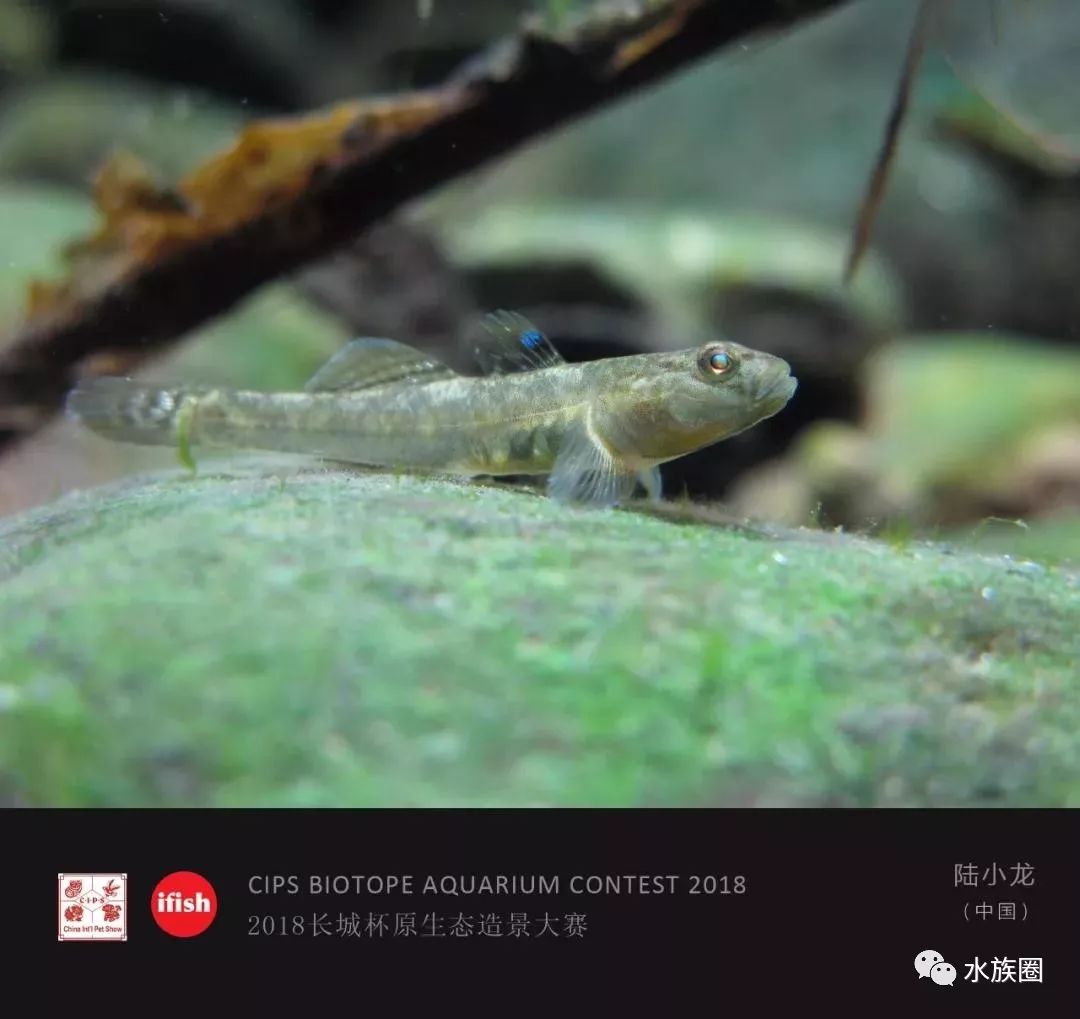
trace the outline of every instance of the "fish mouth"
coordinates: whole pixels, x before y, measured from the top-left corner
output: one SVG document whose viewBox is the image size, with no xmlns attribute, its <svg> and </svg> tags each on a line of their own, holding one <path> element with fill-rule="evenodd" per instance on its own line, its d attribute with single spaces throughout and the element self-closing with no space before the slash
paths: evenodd
<svg viewBox="0 0 1080 1019">
<path fill-rule="evenodd" d="M 777 408 L 784 406 L 793 396 L 797 388 L 797 379 L 789 373 L 776 379 L 758 393 L 758 401 L 776 404 Z"/>
</svg>

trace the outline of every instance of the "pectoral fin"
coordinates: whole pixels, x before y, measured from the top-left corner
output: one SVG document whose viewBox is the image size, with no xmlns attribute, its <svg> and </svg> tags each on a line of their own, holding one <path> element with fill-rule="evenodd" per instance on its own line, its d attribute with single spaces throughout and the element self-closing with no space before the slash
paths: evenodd
<svg viewBox="0 0 1080 1019">
<path fill-rule="evenodd" d="M 484 374 L 495 375 L 534 371 L 566 363 L 547 338 L 533 323 L 519 313 L 502 310 L 490 313 L 481 320 L 481 335 L 473 349 L 478 363 Z"/>
<path fill-rule="evenodd" d="M 639 481 L 645 490 L 650 501 L 657 502 L 661 501 L 663 488 L 660 467 L 654 466 L 653 468 L 641 471 L 638 476 Z"/>
<path fill-rule="evenodd" d="M 351 341 L 322 366 L 306 384 L 305 391 L 355 391 L 384 386 L 434 382 L 438 380 L 454 377 L 456 373 L 434 357 L 420 350 L 390 339 L 365 337 Z"/>
<path fill-rule="evenodd" d="M 633 494 L 638 478 L 637 474 L 622 467 L 590 432 L 586 425 L 582 424 L 573 428 L 564 438 L 548 481 L 547 489 L 550 497 L 560 502 L 581 504 L 599 508 L 615 506 L 629 499 Z"/>
</svg>

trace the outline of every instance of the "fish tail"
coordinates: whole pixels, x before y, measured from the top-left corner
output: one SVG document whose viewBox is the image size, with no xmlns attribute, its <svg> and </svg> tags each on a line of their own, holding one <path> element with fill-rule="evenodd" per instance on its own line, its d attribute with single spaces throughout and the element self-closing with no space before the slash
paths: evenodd
<svg viewBox="0 0 1080 1019">
<path fill-rule="evenodd" d="M 201 392 L 187 387 L 166 388 L 119 377 L 97 377 L 80 382 L 68 395 L 65 407 L 66 414 L 98 434 L 113 440 L 146 445 L 179 445 L 183 450 L 191 438 L 192 416 Z"/>
</svg>

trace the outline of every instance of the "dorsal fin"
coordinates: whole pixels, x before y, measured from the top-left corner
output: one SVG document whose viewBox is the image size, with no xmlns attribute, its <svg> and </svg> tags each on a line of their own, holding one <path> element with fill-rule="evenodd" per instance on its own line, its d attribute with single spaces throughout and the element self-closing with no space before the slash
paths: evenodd
<svg viewBox="0 0 1080 1019">
<path fill-rule="evenodd" d="M 354 391 L 383 386 L 427 383 L 453 377 L 457 374 L 431 355 L 400 342 L 384 338 L 364 337 L 349 342 L 318 370 L 305 385 L 305 391 Z"/>
<path fill-rule="evenodd" d="M 501 310 L 484 316 L 480 323 L 481 335 L 474 350 L 478 364 L 485 374 L 495 375 L 539 370 L 567 363 L 535 325 L 519 313 Z"/>
</svg>

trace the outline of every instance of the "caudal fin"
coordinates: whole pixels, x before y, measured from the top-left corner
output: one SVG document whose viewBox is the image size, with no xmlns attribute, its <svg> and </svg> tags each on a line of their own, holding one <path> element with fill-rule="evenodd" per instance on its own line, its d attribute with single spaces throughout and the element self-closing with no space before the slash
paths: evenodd
<svg viewBox="0 0 1080 1019">
<path fill-rule="evenodd" d="M 97 377 L 80 382 L 68 395 L 65 408 L 66 414 L 93 431 L 112 440 L 148 445 L 172 445 L 183 442 L 182 410 L 192 406 L 191 401 L 195 394 L 190 390 L 178 388 L 163 388 L 117 377 Z"/>
</svg>

